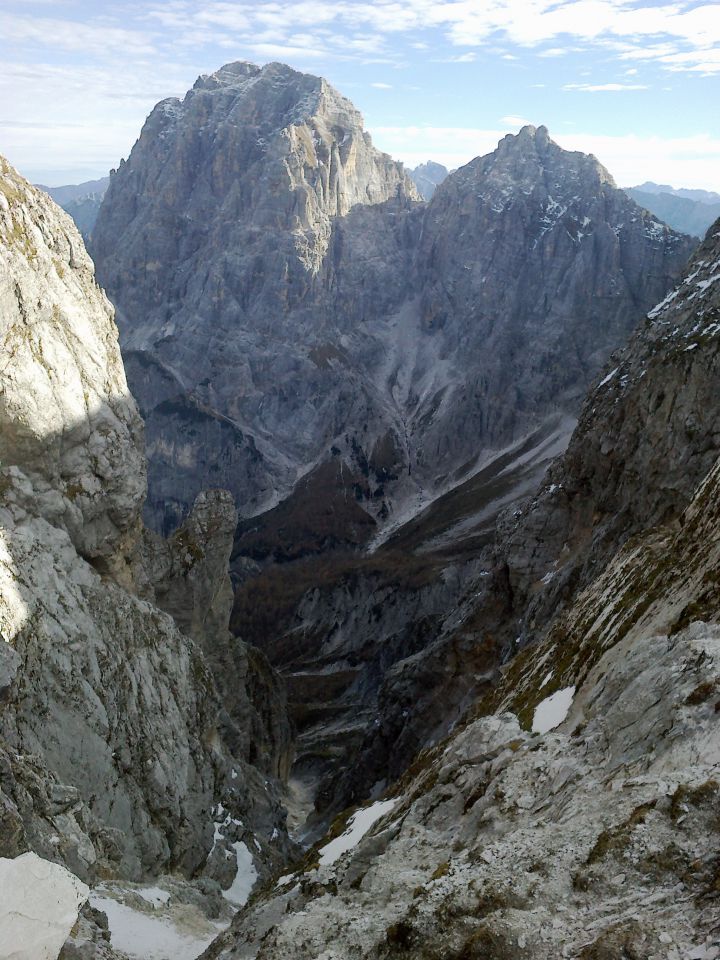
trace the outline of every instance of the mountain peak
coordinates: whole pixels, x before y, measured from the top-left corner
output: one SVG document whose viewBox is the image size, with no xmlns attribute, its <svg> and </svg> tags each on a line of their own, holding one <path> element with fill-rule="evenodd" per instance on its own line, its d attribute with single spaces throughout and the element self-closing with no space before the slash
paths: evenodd
<svg viewBox="0 0 720 960">
<path fill-rule="evenodd" d="M 230 86 L 235 85 L 240 81 L 259 75 L 261 71 L 260 67 L 248 61 L 235 61 L 224 65 L 212 74 L 203 74 L 196 80 L 193 89 L 215 89 L 222 86 Z"/>
</svg>

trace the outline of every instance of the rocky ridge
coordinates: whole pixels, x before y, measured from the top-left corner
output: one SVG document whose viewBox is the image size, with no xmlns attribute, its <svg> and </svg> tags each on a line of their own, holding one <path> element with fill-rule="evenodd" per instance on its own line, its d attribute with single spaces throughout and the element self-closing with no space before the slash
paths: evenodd
<svg viewBox="0 0 720 960">
<path fill-rule="evenodd" d="M 238 691 L 234 751 L 223 737 L 223 703 L 203 648 L 230 644 L 227 626 L 231 596 L 226 569 L 236 514 L 222 493 L 204 493 L 174 544 L 166 545 L 143 531 L 140 517 L 145 491 L 142 422 L 127 388 L 111 306 L 95 283 L 92 263 L 71 220 L 0 159 L 0 421 L 0 663 L 0 809 L 3 858 L 13 858 L 29 850 L 66 867 L 87 883 L 113 879 L 136 882 L 171 870 L 187 877 L 203 874 L 208 890 L 229 886 L 249 841 L 260 874 L 281 861 L 288 848 L 277 787 L 268 777 L 286 767 L 287 733 L 280 723 L 282 692 L 268 667 L 239 644 L 233 649 Z M 276 727 L 253 711 L 252 684 L 273 690 L 279 712 Z M 179 579 L 187 592 L 181 604 L 174 585 Z M 262 709 L 273 713 L 271 697 Z"/>
</svg>

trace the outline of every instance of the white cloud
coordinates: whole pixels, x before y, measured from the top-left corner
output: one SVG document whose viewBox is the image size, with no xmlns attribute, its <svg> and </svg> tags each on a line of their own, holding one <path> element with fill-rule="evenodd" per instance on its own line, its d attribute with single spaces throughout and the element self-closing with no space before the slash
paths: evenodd
<svg viewBox="0 0 720 960">
<path fill-rule="evenodd" d="M 568 51 L 564 48 L 549 48 L 539 52 L 538 55 L 539 57 L 548 58 L 552 58 L 561 56 L 565 55 Z"/>
<path fill-rule="evenodd" d="M 614 92 L 632 90 L 645 90 L 649 89 L 647 85 L 641 84 L 627 84 L 608 82 L 610 83 L 596 84 L 572 83 L 564 85 L 562 89 L 570 91 L 593 92 Z"/>
<path fill-rule="evenodd" d="M 105 54 L 120 53 L 126 56 L 137 56 L 152 55 L 158 52 L 151 36 L 141 31 L 130 30 L 104 24 L 7 14 L 0 14 L 0 34 L 3 38 L 3 45 L 6 51 L 9 45 L 24 43 L 43 48 L 85 53 L 89 50 L 102 50 Z"/>
<path fill-rule="evenodd" d="M 382 82 L 374 82 L 370 84 L 370 86 L 377 89 L 386 90 L 392 89 L 392 85 Z"/>
</svg>

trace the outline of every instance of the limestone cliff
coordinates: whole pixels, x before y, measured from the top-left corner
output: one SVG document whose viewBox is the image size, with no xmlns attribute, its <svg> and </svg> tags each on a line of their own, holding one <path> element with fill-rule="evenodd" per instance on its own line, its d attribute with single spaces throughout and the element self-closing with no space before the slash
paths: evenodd
<svg viewBox="0 0 720 960">
<path fill-rule="evenodd" d="M 147 420 L 151 480 L 149 514 L 157 526 L 167 510 L 167 522 L 174 527 L 203 485 L 229 486 L 246 512 L 271 503 L 278 485 L 287 490 L 294 480 L 298 461 L 314 457 L 321 417 L 290 387 L 297 374 L 306 379 L 317 369 L 308 352 L 322 335 L 305 344 L 296 311 L 314 310 L 304 305 L 326 255 L 334 219 L 358 204 L 378 204 L 398 194 L 415 198 L 415 188 L 400 166 L 374 148 L 356 109 L 324 80 L 273 63 L 261 68 L 238 62 L 200 79 L 182 101 L 164 100 L 151 114 L 130 157 L 111 180 L 93 236 L 92 252 L 102 281 L 116 304 L 132 386 Z"/>
<path fill-rule="evenodd" d="M 137 594 L 144 537 L 140 517 L 145 490 L 142 423 L 126 385 L 112 309 L 94 281 L 92 264 L 71 219 L 1 160 L 0 175 L 0 629 L 2 636 L 0 743 L 3 761 L 0 783 L 4 855 L 15 855 L 31 847 L 48 859 L 60 860 L 85 880 L 116 876 L 137 879 L 166 870 L 213 875 L 211 847 L 235 856 L 230 841 L 212 820 L 218 804 L 246 820 L 248 836 L 256 838 L 259 866 L 280 856 L 282 816 L 272 783 L 245 760 L 251 749 L 246 741 L 234 756 L 221 734 L 222 702 L 202 650 L 169 615 Z M 190 603 L 176 613 L 181 627 L 208 641 L 229 613 L 227 597 L 199 620 Z M 217 571 L 208 563 L 194 581 L 200 597 L 227 587 L 225 569 L 216 587 L 208 583 Z M 226 562 L 230 541 L 220 551 L 219 565 Z M 143 591 L 149 595 L 151 577 L 145 569 Z M 196 523 L 213 512 L 199 509 Z"/>
</svg>

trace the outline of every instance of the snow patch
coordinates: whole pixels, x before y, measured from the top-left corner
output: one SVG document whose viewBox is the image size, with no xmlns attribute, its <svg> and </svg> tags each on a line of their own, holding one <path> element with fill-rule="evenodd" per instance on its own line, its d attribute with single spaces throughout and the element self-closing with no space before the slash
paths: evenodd
<svg viewBox="0 0 720 960">
<path fill-rule="evenodd" d="M 244 842 L 239 841 L 232 844 L 236 857 L 237 868 L 235 877 L 229 889 L 222 891 L 223 897 L 235 906 L 240 907 L 246 904 L 258 876 L 253 860 L 252 854 Z"/>
<path fill-rule="evenodd" d="M 132 960 L 195 960 L 226 925 L 206 923 L 204 932 L 190 933 L 183 932 L 167 917 L 155 917 L 134 909 L 110 897 L 106 897 L 93 893 L 90 898 L 91 906 L 107 914 L 112 947 L 126 954 Z"/>
<path fill-rule="evenodd" d="M 154 907 L 158 907 L 167 904 L 170 899 L 170 893 L 156 886 L 152 887 L 136 889 L 137 894 Z"/>
<path fill-rule="evenodd" d="M 598 389 L 604 386 L 618 373 L 620 367 L 617 367 L 611 371 L 598 385 Z"/>
<path fill-rule="evenodd" d="M 576 689 L 574 685 L 557 691 L 542 701 L 535 709 L 532 726 L 532 732 L 539 733 L 545 733 L 559 726 L 566 718 L 570 710 Z"/>
<path fill-rule="evenodd" d="M 319 862 L 323 866 L 334 864 L 343 854 L 356 847 L 362 839 L 374 825 L 378 821 L 393 809 L 398 802 L 397 797 L 389 800 L 379 801 L 366 808 L 359 810 L 348 819 L 348 827 L 344 833 L 321 848 Z"/>
</svg>

